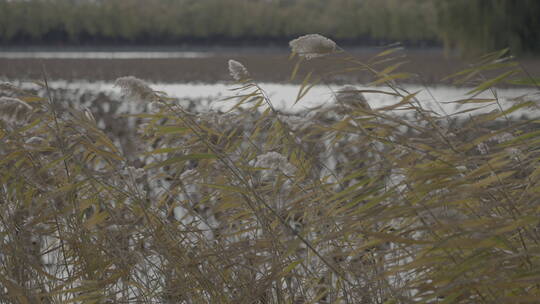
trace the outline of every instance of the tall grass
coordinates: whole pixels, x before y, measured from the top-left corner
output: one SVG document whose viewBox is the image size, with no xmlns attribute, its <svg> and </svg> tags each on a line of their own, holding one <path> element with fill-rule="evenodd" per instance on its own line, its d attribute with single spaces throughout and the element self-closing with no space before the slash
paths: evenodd
<svg viewBox="0 0 540 304">
<path fill-rule="evenodd" d="M 230 43 L 283 42 L 292 37 L 308 32 L 318 32 L 328 35 L 332 34 L 336 39 L 359 41 L 397 40 L 419 42 L 436 40 L 436 14 L 433 3 L 429 1 L 405 0 L 335 0 L 330 2 L 322 0 L 224 0 L 175 0 L 119 0 L 97 1 L 44 0 L 16 1 L 0 0 L 0 43 L 40 44 L 63 43 L 86 45 L 100 43 L 104 45 L 134 43 L 145 45 L 160 44 L 223 44 Z"/>
<path fill-rule="evenodd" d="M 329 65 L 345 61 L 350 68 L 334 73 L 370 73 L 376 87 L 368 92 L 397 96 L 397 104 L 381 108 L 365 99 L 362 91 L 349 86 L 336 93 L 335 104 L 295 115 L 278 111 L 264 90 L 240 62 L 231 61 L 236 105 L 227 112 L 198 112 L 162 92 L 155 92 L 141 80 L 129 76 L 117 82 L 140 112 L 123 118 L 132 130 L 104 130 L 98 126 L 99 112 L 62 104 L 44 80 L 41 84 L 46 97 L 35 96 L 6 83 L 1 86 L 5 111 L 0 122 L 0 287 L 0 299 L 6 303 L 536 303 L 539 296 L 539 178 L 537 145 L 540 141 L 536 118 L 517 120 L 511 114 L 521 109 L 537 109 L 537 88 L 531 88 L 531 94 L 508 100 L 499 100 L 495 86 L 522 73 L 513 62 L 501 60 L 503 52 L 486 55 L 476 66 L 452 76 L 457 82 L 475 85 L 466 99 L 451 102 L 497 108 L 487 114 L 477 114 L 469 108 L 466 120 L 424 109 L 415 94 L 398 85 L 401 78 L 412 77 L 399 72 L 400 49 L 389 49 L 362 63 L 338 48 L 315 55 L 326 40 L 315 40 L 293 55 L 292 78 L 304 77 L 296 102 L 300 102 L 314 83 L 324 83 L 325 75 L 303 69 L 304 60 L 326 60 Z M 484 79 L 484 71 L 502 69 L 500 76 Z M 413 118 L 396 115 L 401 109 L 415 112 Z M 493 97 L 477 96 L 490 90 Z"/>
<path fill-rule="evenodd" d="M 68 44 L 75 45 L 116 45 L 137 44 L 142 45 L 169 44 L 225 44 L 282 43 L 293 37 L 308 32 L 318 32 L 344 42 L 366 45 L 380 45 L 386 42 L 398 40 L 414 45 L 442 45 L 457 48 L 465 54 L 480 53 L 510 46 L 513 53 L 538 53 L 540 49 L 540 22 L 537 17 L 540 11 L 540 6 L 536 0 L 449 1 L 441 0 L 280 0 L 112 0 L 102 1 L 34 0 L 18 1 L 0 0 L 0 43 L 9 46 L 13 44 L 48 45 Z"/>
</svg>

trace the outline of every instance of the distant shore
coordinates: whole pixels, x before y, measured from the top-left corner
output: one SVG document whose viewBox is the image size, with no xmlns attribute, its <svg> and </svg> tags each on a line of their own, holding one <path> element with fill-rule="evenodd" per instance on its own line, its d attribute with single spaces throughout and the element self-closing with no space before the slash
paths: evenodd
<svg viewBox="0 0 540 304">
<path fill-rule="evenodd" d="M 37 46 L 25 48 L 0 48 L 0 80 L 20 79 L 42 79 L 43 67 L 50 79 L 102 81 L 112 81 L 121 76 L 132 75 L 149 81 L 167 83 L 183 83 L 194 82 L 213 83 L 229 80 L 227 65 L 228 59 L 235 59 L 245 64 L 256 81 L 281 83 L 288 82 L 296 61 L 289 60 L 290 52 L 286 47 L 252 47 L 248 48 L 230 47 L 189 47 L 185 46 L 173 47 L 120 47 L 58 48 Z M 442 78 L 468 67 L 470 61 L 462 59 L 455 54 L 446 54 L 442 48 L 407 48 L 396 53 L 394 63 L 405 62 L 398 71 L 415 74 L 405 82 L 411 83 L 440 84 L 450 84 Z M 366 62 L 385 49 L 374 47 L 352 47 L 346 47 L 347 53 L 303 63 L 300 73 L 306 73 L 313 70 L 322 75 L 345 67 L 343 60 L 346 56 L 351 56 L 362 62 Z M 324 77 L 327 83 L 368 83 L 373 80 L 371 75 L 363 70 Z M 540 58 L 518 58 L 518 62 L 533 76 L 540 76 Z M 382 68 L 392 63 L 384 63 L 378 67 Z"/>
</svg>

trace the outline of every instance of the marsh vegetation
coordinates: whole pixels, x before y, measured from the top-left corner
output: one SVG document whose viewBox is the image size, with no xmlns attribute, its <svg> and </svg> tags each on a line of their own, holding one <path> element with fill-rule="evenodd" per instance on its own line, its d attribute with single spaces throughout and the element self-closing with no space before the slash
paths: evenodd
<svg viewBox="0 0 540 304">
<path fill-rule="evenodd" d="M 0 45 L 147 45 L 265 45 L 272 44 L 283 45 L 289 40 L 304 33 L 317 32 L 343 43 L 362 45 L 382 45 L 399 40 L 409 45 L 441 45 L 458 47 L 463 53 L 478 53 L 510 47 L 513 53 L 537 53 L 540 49 L 540 22 L 537 17 L 540 11 L 540 3 L 535 0 L 450 1 L 436 0 L 229 0 L 93 0 L 76 1 L 68 0 L 0 0 Z"/>
<path fill-rule="evenodd" d="M 423 108 L 416 95 L 399 84 L 410 75 L 400 71 L 401 49 L 388 49 L 364 61 L 351 56 L 323 36 L 304 36 L 292 42 L 291 80 L 299 80 L 297 97 L 289 102 L 298 104 L 325 76 L 303 68 L 307 62 L 320 61 L 329 66 L 348 66 L 325 73 L 362 73 L 370 76 L 370 89 L 346 86 L 332 93 L 334 103 L 295 113 L 280 111 L 244 63 L 230 60 L 229 71 L 233 79 L 229 101 L 235 105 L 224 110 L 201 109 L 200 103 L 176 99 L 133 76 L 117 78 L 116 85 L 124 94 L 118 101 L 103 94 L 81 96 L 79 101 L 65 99 L 50 87 L 46 76 L 32 92 L 6 82 L 0 85 L 0 290 L 0 300 L 7 303 L 414 303 L 534 303 L 540 295 L 538 284 L 539 249 L 539 175 L 538 84 L 502 51 L 485 55 L 468 69 L 450 76 L 456 84 L 472 86 L 467 97 L 459 100 L 433 100 L 440 105 L 449 103 L 467 106 L 453 113 Z M 523 85 L 531 93 L 502 99 L 496 91 L 500 84 Z M 395 103 L 382 106 L 374 104 L 368 95 L 393 96 Z M 529 116 L 523 118 L 512 115 L 525 109 Z"/>
</svg>

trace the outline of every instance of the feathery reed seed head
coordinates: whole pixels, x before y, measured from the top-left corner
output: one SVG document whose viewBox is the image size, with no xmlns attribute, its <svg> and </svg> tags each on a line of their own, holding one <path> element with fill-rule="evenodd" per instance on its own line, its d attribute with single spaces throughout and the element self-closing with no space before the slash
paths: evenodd
<svg viewBox="0 0 540 304">
<path fill-rule="evenodd" d="M 0 97 L 0 116 L 9 121 L 18 121 L 23 119 L 25 115 L 32 111 L 32 107 L 25 102 L 17 98 L 9 97 Z"/>
<path fill-rule="evenodd" d="M 85 107 L 84 106 L 82 113 L 83 111 L 84 116 L 87 120 L 95 123 L 96 121 L 96 120 L 92 112 L 89 108 Z"/>
<path fill-rule="evenodd" d="M 0 83 L 0 91 L 17 91 L 18 89 L 17 87 L 10 83 L 6 82 L 2 83 Z"/>
<path fill-rule="evenodd" d="M 315 58 L 324 56 L 335 52 L 337 48 L 336 43 L 330 39 L 318 34 L 311 34 L 302 36 L 289 42 L 292 51 L 300 56 L 305 58 L 308 60 Z"/>
<path fill-rule="evenodd" d="M 293 165 L 288 162 L 287 158 L 279 153 L 275 152 L 268 152 L 258 156 L 252 163 L 253 167 L 258 167 L 280 171 L 286 175 L 290 176 L 295 175 L 296 169 Z"/>
<path fill-rule="evenodd" d="M 235 60 L 229 60 L 228 63 L 228 68 L 231 76 L 234 80 L 239 81 L 249 78 L 249 73 L 245 66 L 241 63 Z"/>
<path fill-rule="evenodd" d="M 309 127 L 313 125 L 314 123 L 312 120 L 305 117 L 293 115 L 285 115 L 279 114 L 278 116 L 281 122 L 287 125 L 291 130 L 295 131 L 302 130 Z"/>
<path fill-rule="evenodd" d="M 503 133 L 493 137 L 493 139 L 497 141 L 497 143 L 501 144 L 511 140 L 515 138 L 511 133 L 505 132 Z"/>
<path fill-rule="evenodd" d="M 128 166 L 122 170 L 122 174 L 125 176 L 135 179 L 139 179 L 139 178 L 143 177 L 146 172 L 145 171 L 143 168 L 136 168 L 132 166 Z"/>
<path fill-rule="evenodd" d="M 346 106 L 351 106 L 356 108 L 356 107 L 367 110 L 371 110 L 371 108 L 365 97 L 355 86 L 347 85 L 340 89 L 336 94 L 336 102 Z"/>
<path fill-rule="evenodd" d="M 152 112 L 159 112 L 167 108 L 167 105 L 161 101 L 155 100 L 149 104 L 149 106 L 148 110 Z"/>
<path fill-rule="evenodd" d="M 38 145 L 44 142 L 45 140 L 42 138 L 37 136 L 33 136 L 25 141 L 25 144 L 32 145 Z"/>
<path fill-rule="evenodd" d="M 147 83 L 142 80 L 132 76 L 128 76 L 122 77 L 116 79 L 114 86 L 120 88 L 123 94 L 133 97 L 144 99 L 151 97 L 154 93 L 154 92 Z"/>
<path fill-rule="evenodd" d="M 489 148 L 487 144 L 483 142 L 480 142 L 476 147 L 480 153 L 480 154 L 485 155 L 489 154 Z"/>
</svg>

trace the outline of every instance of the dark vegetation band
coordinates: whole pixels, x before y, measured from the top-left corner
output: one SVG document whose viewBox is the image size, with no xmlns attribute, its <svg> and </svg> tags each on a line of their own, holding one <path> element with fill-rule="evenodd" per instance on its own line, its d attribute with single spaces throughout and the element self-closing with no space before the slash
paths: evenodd
<svg viewBox="0 0 540 304">
<path fill-rule="evenodd" d="M 265 44 L 274 43 L 279 45 L 293 37 L 310 32 L 318 32 L 344 43 L 370 45 L 379 45 L 398 40 L 411 45 L 437 45 L 454 46 L 470 53 L 510 47 L 514 53 L 531 53 L 540 51 L 540 22 L 537 17 L 540 11 L 540 2 L 533 0 L 512 1 L 508 0 L 479 1 L 371 0 L 226 0 L 178 0 L 114 0 L 100 1 L 41 0 L 17 1 L 0 0 L 0 43 L 4 45 L 52 44 L 93 45 L 137 44 L 141 45 L 160 44 Z"/>
</svg>

